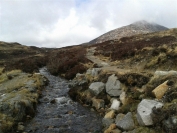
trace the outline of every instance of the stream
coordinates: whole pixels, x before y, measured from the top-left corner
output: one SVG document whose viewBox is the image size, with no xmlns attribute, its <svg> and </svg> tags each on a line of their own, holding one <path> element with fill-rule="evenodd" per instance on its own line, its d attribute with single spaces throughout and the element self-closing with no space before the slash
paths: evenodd
<svg viewBox="0 0 177 133">
<path fill-rule="evenodd" d="M 37 112 L 34 118 L 33 118 L 26 122 L 25 127 L 25 132 L 30 133 L 101 133 L 102 126 L 101 120 L 102 120 L 100 116 L 95 112 L 90 111 L 90 109 L 84 107 L 78 103 L 71 100 L 69 96 L 68 95 L 69 88 L 68 87 L 69 81 L 66 80 L 59 77 L 54 76 L 49 73 L 46 68 L 42 68 L 41 70 L 40 68 L 40 73 L 48 78 L 49 82 L 48 86 L 46 86 L 42 93 L 42 98 L 39 99 L 40 102 L 37 107 Z"/>
</svg>

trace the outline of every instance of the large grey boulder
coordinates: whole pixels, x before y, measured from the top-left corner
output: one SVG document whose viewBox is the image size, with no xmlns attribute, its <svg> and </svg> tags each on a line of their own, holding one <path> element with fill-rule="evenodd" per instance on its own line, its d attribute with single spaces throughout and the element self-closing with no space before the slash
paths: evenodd
<svg viewBox="0 0 177 133">
<path fill-rule="evenodd" d="M 121 88 L 121 84 L 119 80 L 117 80 L 117 76 L 116 78 L 115 74 L 111 75 L 108 79 L 108 80 L 106 84 L 106 92 L 111 96 L 119 96 L 122 92 Z"/>
<path fill-rule="evenodd" d="M 163 104 L 164 103 L 158 102 L 154 100 L 143 99 L 139 104 L 137 110 L 137 117 L 138 123 L 142 126 L 146 126 L 153 125 L 152 116 L 151 118 L 152 108 L 154 107 L 158 108 L 162 108 Z"/>
<path fill-rule="evenodd" d="M 95 95 L 97 95 L 103 91 L 105 87 L 105 84 L 101 82 L 96 82 L 92 83 L 89 87 L 89 88 Z"/>
<path fill-rule="evenodd" d="M 116 123 L 117 127 L 118 127 L 123 130 L 126 131 L 133 130 L 135 126 L 134 121 L 132 117 L 133 117 L 131 112 L 129 112 L 125 115 L 123 116 L 121 115 L 120 117 L 118 113 L 118 116 L 116 118 Z"/>
</svg>

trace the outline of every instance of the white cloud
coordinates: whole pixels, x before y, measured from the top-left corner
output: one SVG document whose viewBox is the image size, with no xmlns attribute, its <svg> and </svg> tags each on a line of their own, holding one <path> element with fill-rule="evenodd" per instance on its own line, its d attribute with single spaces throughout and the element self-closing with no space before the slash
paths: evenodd
<svg viewBox="0 0 177 133">
<path fill-rule="evenodd" d="M 82 43 L 87 42 L 104 33 L 108 31 L 122 26 L 127 25 L 136 21 L 145 19 L 165 26 L 171 28 L 177 27 L 177 0 L 111 0 L 47 0 L 0 0 L 0 41 L 17 42 L 21 43 L 25 45 L 35 45 L 41 47 L 61 47 L 71 45 L 76 45 Z"/>
</svg>

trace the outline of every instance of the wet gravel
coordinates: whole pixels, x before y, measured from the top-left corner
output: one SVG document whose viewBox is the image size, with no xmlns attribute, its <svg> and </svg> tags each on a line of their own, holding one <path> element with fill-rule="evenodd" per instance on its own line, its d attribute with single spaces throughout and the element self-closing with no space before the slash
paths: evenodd
<svg viewBox="0 0 177 133">
<path fill-rule="evenodd" d="M 101 133 L 102 126 L 101 121 L 102 120 L 100 116 L 94 112 L 90 111 L 90 109 L 84 107 L 78 103 L 71 100 L 67 94 L 69 90 L 68 85 L 69 81 L 62 79 L 62 78 L 51 75 L 46 69 L 47 68 L 42 68 L 41 70 L 40 68 L 40 73 L 48 78 L 50 82 L 48 86 L 43 90 L 42 97 L 39 101 L 41 101 L 40 102 L 37 107 L 37 112 L 34 118 L 33 118 L 26 122 L 25 127 L 25 132 L 30 133 Z"/>
</svg>

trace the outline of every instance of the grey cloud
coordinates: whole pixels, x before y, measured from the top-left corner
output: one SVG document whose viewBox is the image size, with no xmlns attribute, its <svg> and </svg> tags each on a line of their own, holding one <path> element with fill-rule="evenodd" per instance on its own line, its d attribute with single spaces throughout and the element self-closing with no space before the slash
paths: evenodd
<svg viewBox="0 0 177 133">
<path fill-rule="evenodd" d="M 82 43 L 89 41 L 102 34 L 108 31 L 122 26 L 127 25 L 136 21 L 145 19 L 145 20 L 154 22 L 165 26 L 171 28 L 177 27 L 177 1 L 175 0 L 111 0 L 51 0 L 23 0 L 25 1 L 17 0 L 0 0 L 0 41 L 18 42 L 27 45 L 35 45 L 41 47 L 61 47 L 69 45 L 74 45 Z"/>
</svg>

